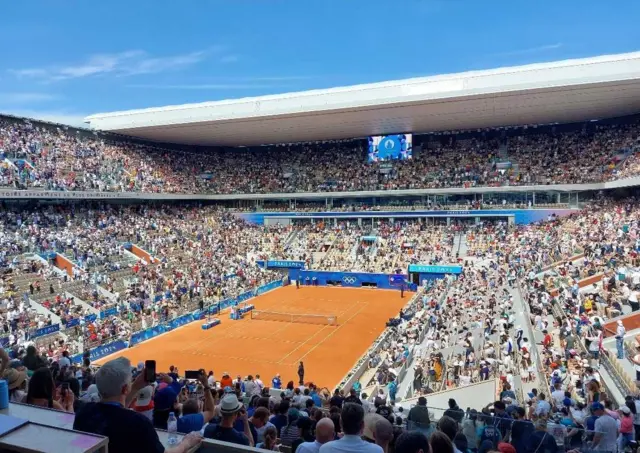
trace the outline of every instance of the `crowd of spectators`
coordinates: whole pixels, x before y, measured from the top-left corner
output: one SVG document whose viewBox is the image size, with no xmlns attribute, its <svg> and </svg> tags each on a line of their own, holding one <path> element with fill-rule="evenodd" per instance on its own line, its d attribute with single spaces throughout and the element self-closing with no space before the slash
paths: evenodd
<svg viewBox="0 0 640 453">
<path fill-rule="evenodd" d="M 638 175 L 638 121 L 620 124 L 587 125 L 581 130 L 553 132 L 545 128 L 536 133 L 523 128 L 520 135 L 512 134 L 499 138 L 486 138 L 482 132 L 473 137 L 452 135 L 432 136 L 409 161 L 368 163 L 363 140 L 250 149 L 178 151 L 119 141 L 109 137 L 71 131 L 28 121 L 0 120 L 0 186 L 30 189 L 183 193 L 272 193 L 383 190 L 598 182 Z"/>
<path fill-rule="evenodd" d="M 635 416 L 640 410 L 634 397 L 617 408 L 603 390 L 597 370 L 602 346 L 603 320 L 639 308 L 640 203 L 634 198 L 618 200 L 603 197 L 578 213 L 525 226 L 485 223 L 464 232 L 454 228 L 434 228 L 418 222 L 374 223 L 369 228 L 349 223 L 292 227 L 251 225 L 216 207 L 159 205 L 145 206 L 92 205 L 4 208 L 0 219 L 2 279 L 0 294 L 2 325 L 16 359 L 1 358 L 3 374 L 10 384 L 12 400 L 76 412 L 76 429 L 108 435 L 114 446 L 133 441 L 138 451 L 164 451 L 152 427 L 165 428 L 170 411 L 177 413 L 180 432 L 197 431 L 169 451 L 182 451 L 197 444 L 201 436 L 273 450 L 276 445 L 326 453 L 349 449 L 417 452 L 421 449 L 535 452 L 588 447 L 596 451 L 623 451 L 640 431 Z M 419 295 L 401 312 L 380 352 L 370 358 L 376 382 L 386 390 L 364 397 L 356 385 L 348 396 L 337 392 L 331 397 L 309 385 L 274 396 L 248 377 L 230 387 L 202 378 L 199 385 L 181 380 L 175 372 L 159 375 L 156 383 L 144 382 L 144 363 L 134 368 L 124 358 L 109 363 L 96 373 L 87 364 L 72 367 L 68 356 L 77 352 L 76 340 L 88 348 L 157 324 L 175 315 L 230 297 L 283 276 L 255 265 L 257 260 L 275 257 L 306 260 L 312 268 L 388 272 L 416 263 L 461 262 L 466 270 L 457 278 L 422 284 Z M 448 413 L 432 424 L 425 398 L 405 414 L 397 403 L 398 369 L 412 365 L 414 394 L 426 397 L 432 392 L 500 377 L 504 388 L 495 403 L 478 411 L 462 411 L 454 400 Z M 539 344 L 523 335 L 524 327 L 515 323 L 513 287 L 521 285 L 532 330 L 543 339 Z M 56 336 L 30 341 L 29 332 L 53 323 L 46 310 L 68 323 L 77 316 L 82 322 Z M 58 272 L 49 260 L 25 255 L 64 253 L 79 269 L 71 275 Z M 128 259 L 123 244 L 139 244 L 158 260 Z M 515 393 L 514 375 L 536 382 L 538 390 L 525 397 Z M 114 306 L 116 315 L 87 321 L 86 315 Z M 463 257 L 457 255 L 454 238 L 464 235 L 468 249 Z M 595 285 L 580 289 L 579 279 L 601 275 Z M 62 382 L 69 383 L 70 393 L 57 390 Z"/>
</svg>

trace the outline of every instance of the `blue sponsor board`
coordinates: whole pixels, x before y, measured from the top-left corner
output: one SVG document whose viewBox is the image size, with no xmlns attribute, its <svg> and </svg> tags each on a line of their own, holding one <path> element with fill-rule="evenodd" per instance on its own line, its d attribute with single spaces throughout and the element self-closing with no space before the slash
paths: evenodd
<svg viewBox="0 0 640 453">
<path fill-rule="evenodd" d="M 266 264 L 267 268 L 295 269 L 303 269 L 305 265 L 305 261 L 283 260 L 268 260 Z M 264 261 L 261 262 L 262 266 L 264 266 Z"/>
<path fill-rule="evenodd" d="M 4 336 L 0 337 L 0 347 L 4 348 L 8 348 L 10 345 L 10 340 L 9 335 Z"/>
<path fill-rule="evenodd" d="M 93 361 L 98 360 L 111 354 L 115 353 L 128 347 L 128 344 L 124 341 L 120 340 L 116 340 L 116 341 L 95 347 L 90 352 L 90 360 Z M 82 363 L 83 358 L 83 354 L 77 354 L 71 358 L 73 363 Z"/>
<path fill-rule="evenodd" d="M 97 318 L 98 315 L 94 314 L 89 314 L 91 315 L 86 315 L 84 318 L 86 322 L 94 322 Z"/>
<path fill-rule="evenodd" d="M 30 339 L 34 339 L 43 336 L 52 334 L 60 331 L 60 325 L 58 324 L 55 324 L 41 328 L 33 330 L 29 335 Z"/>
<path fill-rule="evenodd" d="M 273 219 L 282 218 L 356 218 L 398 218 L 457 217 L 513 217 L 515 224 L 528 224 L 547 219 L 550 215 L 563 216 L 578 212 L 574 209 L 497 209 L 495 210 L 444 210 L 440 211 L 432 210 L 410 211 L 364 211 L 346 212 L 342 211 L 336 212 L 327 211 L 323 212 L 262 212 L 242 213 L 238 215 L 249 222 L 259 224 L 265 224 L 265 218 Z"/>
<path fill-rule="evenodd" d="M 104 318 L 117 315 L 118 311 L 116 306 L 100 311 L 99 315 L 100 319 L 104 319 Z"/>
<path fill-rule="evenodd" d="M 425 273 L 440 274 L 458 274 L 462 273 L 462 266 L 458 265 L 432 265 L 410 264 L 408 270 L 411 273 Z"/>
<path fill-rule="evenodd" d="M 67 329 L 70 328 L 77 326 L 80 324 L 80 319 L 78 318 L 73 318 L 71 319 L 65 323 L 63 323 Z"/>
<path fill-rule="evenodd" d="M 406 275 L 397 274 L 395 275 L 389 275 L 389 281 L 390 285 L 395 286 L 401 286 L 405 284 L 406 284 Z"/>
<path fill-rule="evenodd" d="M 394 274 L 383 274 L 367 273 L 345 272 L 319 271 L 310 271 L 304 270 L 298 272 L 297 277 L 302 285 L 313 285 L 314 283 L 320 286 L 329 285 L 347 287 L 373 287 L 383 289 L 399 289 L 398 277 L 405 277 Z M 415 285 L 411 284 L 407 289 L 415 290 Z"/>
</svg>

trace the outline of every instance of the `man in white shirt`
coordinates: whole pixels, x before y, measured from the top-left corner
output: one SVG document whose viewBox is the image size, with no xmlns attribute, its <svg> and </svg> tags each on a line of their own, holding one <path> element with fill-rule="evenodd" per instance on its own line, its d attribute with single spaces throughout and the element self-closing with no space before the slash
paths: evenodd
<svg viewBox="0 0 640 453">
<path fill-rule="evenodd" d="M 329 442 L 321 446 L 318 453 L 383 453 L 383 449 L 379 446 L 362 440 L 361 436 L 364 428 L 364 411 L 361 405 L 352 403 L 348 403 L 343 406 L 341 414 L 341 418 L 344 435 L 341 439 Z"/>
<path fill-rule="evenodd" d="M 616 337 L 615 335 L 616 340 L 617 356 L 618 359 L 624 359 L 624 336 L 626 332 L 622 320 L 618 320 L 617 322 Z"/>
<path fill-rule="evenodd" d="M 263 382 L 260 378 L 260 375 L 257 374 L 254 380 L 254 381 L 258 387 L 261 393 L 264 387 L 264 383 Z"/>
<path fill-rule="evenodd" d="M 59 360 L 59 364 L 60 368 L 69 367 L 71 366 L 71 362 L 69 358 L 69 352 L 65 350 L 64 352 L 63 350 L 63 355 Z"/>
<path fill-rule="evenodd" d="M 611 417 L 604 409 L 604 407 L 601 403 L 597 402 L 592 404 L 592 413 L 599 418 L 595 422 L 593 445 L 593 450 L 601 452 L 617 452 L 617 442 L 618 428 L 616 420 Z"/>
<path fill-rule="evenodd" d="M 316 424 L 316 440 L 313 442 L 305 442 L 299 445 L 296 450 L 296 453 L 318 453 L 321 446 L 334 439 L 335 434 L 333 421 L 329 418 L 323 418 Z"/>
<path fill-rule="evenodd" d="M 554 389 L 551 394 L 552 399 L 555 403 L 555 407 L 559 408 L 563 407 L 563 401 L 565 397 L 564 392 L 562 389 L 562 385 L 559 381 L 554 384 Z"/>
</svg>

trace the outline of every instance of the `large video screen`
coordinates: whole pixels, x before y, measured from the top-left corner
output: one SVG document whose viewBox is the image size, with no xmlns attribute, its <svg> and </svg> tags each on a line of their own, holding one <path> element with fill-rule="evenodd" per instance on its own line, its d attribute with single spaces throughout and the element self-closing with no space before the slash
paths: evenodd
<svg viewBox="0 0 640 453">
<path fill-rule="evenodd" d="M 412 134 L 394 134 L 396 135 L 374 136 L 369 137 L 368 161 L 372 162 L 412 159 Z"/>
</svg>

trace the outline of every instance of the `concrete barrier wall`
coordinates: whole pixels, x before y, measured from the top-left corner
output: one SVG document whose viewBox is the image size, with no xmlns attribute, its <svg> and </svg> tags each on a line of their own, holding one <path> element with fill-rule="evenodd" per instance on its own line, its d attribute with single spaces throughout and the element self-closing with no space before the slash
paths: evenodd
<svg viewBox="0 0 640 453">
<path fill-rule="evenodd" d="M 144 259 L 147 263 L 151 264 L 153 263 L 157 260 L 151 256 L 148 252 L 132 243 L 131 246 L 131 253 L 132 253 L 139 258 Z"/>
<path fill-rule="evenodd" d="M 600 273 L 578 281 L 579 288 L 584 288 L 599 282 L 601 281 L 604 275 L 603 273 Z M 559 293 L 559 288 L 553 288 L 550 292 L 550 296 L 556 297 Z"/>
<path fill-rule="evenodd" d="M 71 277 L 73 276 L 73 272 L 74 264 L 67 258 L 60 254 L 56 254 L 55 258 L 54 259 L 54 265 L 60 269 L 64 270 L 67 274 L 67 275 Z"/>
</svg>

